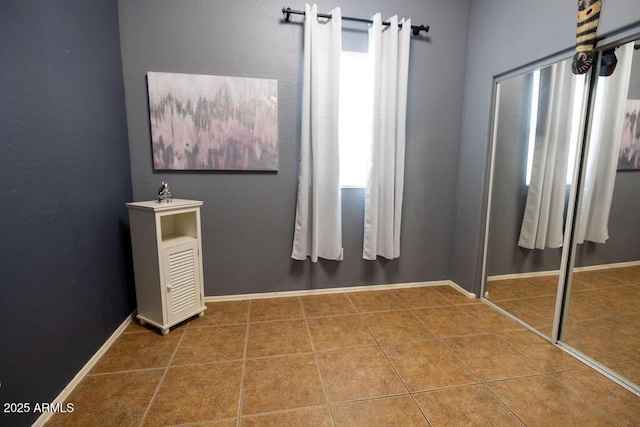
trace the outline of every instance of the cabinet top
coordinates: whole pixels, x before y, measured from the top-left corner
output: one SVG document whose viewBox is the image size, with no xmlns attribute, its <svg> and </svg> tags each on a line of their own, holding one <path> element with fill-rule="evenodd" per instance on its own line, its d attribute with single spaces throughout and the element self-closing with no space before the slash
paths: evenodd
<svg viewBox="0 0 640 427">
<path fill-rule="evenodd" d="M 135 202 L 127 203 L 126 206 L 130 209 L 137 209 L 159 211 L 192 207 L 198 207 L 202 205 L 204 201 L 200 201 L 181 199 L 172 199 L 172 202 L 159 202 L 155 200 L 149 201 Z"/>
</svg>

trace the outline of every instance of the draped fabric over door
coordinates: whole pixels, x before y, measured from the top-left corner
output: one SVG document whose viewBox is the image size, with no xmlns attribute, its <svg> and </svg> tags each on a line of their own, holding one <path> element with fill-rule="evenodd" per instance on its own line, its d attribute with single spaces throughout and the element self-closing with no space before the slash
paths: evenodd
<svg viewBox="0 0 640 427">
<path fill-rule="evenodd" d="M 339 172 L 338 120 L 339 116 L 339 88 L 341 41 L 341 10 L 337 8 L 331 11 L 332 19 L 317 19 L 317 5 L 311 6 L 307 4 L 305 8 L 304 39 L 304 59 L 301 134 L 301 154 L 294 238 L 292 254 L 292 258 L 302 260 L 310 257 L 313 262 L 317 262 L 318 258 L 337 260 L 342 258 L 342 235 Z"/>
<path fill-rule="evenodd" d="M 363 258 L 369 260 L 375 260 L 378 255 L 388 259 L 398 258 L 400 254 L 400 240 L 405 153 L 407 92 L 411 20 L 400 20 L 400 30 L 397 15 L 389 19 L 390 26 L 383 31 L 381 15 L 376 13 L 369 31 L 369 52 L 374 66 L 373 138 L 365 196 L 365 212 Z"/>
<path fill-rule="evenodd" d="M 540 76 L 541 80 L 548 78 L 549 83 L 540 87 L 548 87 L 548 91 L 540 94 L 538 121 L 535 137 L 535 145 L 531 176 L 518 245 L 530 249 L 558 248 L 563 244 L 563 222 L 566 191 L 566 181 L 571 131 L 571 121 L 574 105 L 574 76 L 571 71 L 569 60 L 551 66 L 549 76 Z"/>
<path fill-rule="evenodd" d="M 629 89 L 634 46 L 633 41 L 618 48 L 616 53 L 618 60 L 615 71 L 611 76 L 599 78 L 594 102 L 593 117 L 588 147 L 587 162 L 576 237 L 578 244 L 582 244 L 586 240 L 598 243 L 605 243 L 609 237 L 608 224 L 615 182 L 618 158 L 620 147 L 627 96 Z"/>
</svg>

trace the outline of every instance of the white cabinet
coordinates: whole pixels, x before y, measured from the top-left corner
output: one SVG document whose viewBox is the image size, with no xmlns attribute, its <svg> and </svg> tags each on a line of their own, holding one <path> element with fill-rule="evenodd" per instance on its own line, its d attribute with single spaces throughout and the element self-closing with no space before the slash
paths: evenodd
<svg viewBox="0 0 640 427">
<path fill-rule="evenodd" d="M 135 283 L 137 302 L 137 317 L 142 324 L 148 323 L 161 329 L 163 334 L 167 334 L 170 327 L 192 316 L 203 315 L 206 308 L 204 301 L 201 240 L 200 211 L 201 201 L 173 199 L 170 203 L 162 203 L 151 201 L 128 203 L 134 265 Z"/>
</svg>

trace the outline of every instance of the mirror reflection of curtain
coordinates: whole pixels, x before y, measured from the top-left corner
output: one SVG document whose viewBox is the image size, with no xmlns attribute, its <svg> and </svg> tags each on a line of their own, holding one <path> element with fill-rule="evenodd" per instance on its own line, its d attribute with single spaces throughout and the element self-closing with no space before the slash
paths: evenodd
<svg viewBox="0 0 640 427">
<path fill-rule="evenodd" d="M 574 77 L 571 71 L 569 61 L 564 61 L 549 67 L 549 76 L 541 75 L 541 87 L 548 87 L 547 91 L 541 92 L 538 105 L 538 125 L 535 131 L 535 147 L 531 173 L 531 177 L 518 245 L 528 249 L 561 248 L 563 241 L 563 220 L 566 190 L 566 181 L 571 131 L 571 121 L 574 99 Z M 544 79 L 549 80 L 543 84 Z"/>
<path fill-rule="evenodd" d="M 586 171 L 576 236 L 578 244 L 582 244 L 586 240 L 598 243 L 605 243 L 609 237 L 608 230 L 608 222 L 616 176 L 616 172 L 624 118 L 626 101 L 629 88 L 634 46 L 632 42 L 618 48 L 616 52 L 618 60 L 615 72 L 609 77 L 600 77 L 595 96 L 592 125 L 588 147 Z"/>
</svg>

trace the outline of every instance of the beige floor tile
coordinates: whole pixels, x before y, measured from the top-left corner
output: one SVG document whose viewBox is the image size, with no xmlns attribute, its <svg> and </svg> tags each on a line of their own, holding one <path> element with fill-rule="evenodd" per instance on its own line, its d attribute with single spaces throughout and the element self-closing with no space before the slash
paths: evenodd
<svg viewBox="0 0 640 427">
<path fill-rule="evenodd" d="M 281 298 L 255 299 L 251 301 L 250 310 L 250 321 L 254 322 L 276 320 L 284 320 L 302 318 L 304 317 L 300 298 L 296 297 L 285 297 Z"/>
<path fill-rule="evenodd" d="M 154 426 L 174 425 L 232 418 L 238 415 L 238 411 L 242 373 L 242 362 L 237 362 L 224 363 L 170 368 L 146 419 L 145 425 Z"/>
<path fill-rule="evenodd" d="M 609 333 L 603 335 L 594 333 L 580 323 L 568 324 L 562 334 L 561 341 L 603 364 L 607 365 L 631 359 L 638 357 L 636 352 L 628 348 L 623 340 L 615 334 Z"/>
<path fill-rule="evenodd" d="M 416 392 L 461 385 L 473 384 L 478 382 L 477 377 L 470 372 L 458 358 L 439 342 L 433 340 L 420 342 L 384 346 L 384 350 L 401 377 L 411 392 Z"/>
<path fill-rule="evenodd" d="M 158 328 L 148 324 L 141 325 L 138 319 L 133 319 L 131 322 L 123 332 L 125 334 L 131 333 L 150 332 L 158 332 Z"/>
<path fill-rule="evenodd" d="M 589 304 L 582 302 L 577 294 L 573 290 L 568 302 L 568 308 L 566 318 L 571 321 L 575 321 L 579 322 L 591 319 L 605 317 L 611 314 L 607 311 Z M 588 291 L 577 293 L 581 294 Z"/>
<path fill-rule="evenodd" d="M 470 305 L 462 305 L 458 307 L 459 310 L 477 320 L 486 327 L 495 332 L 517 330 L 524 330 L 524 327 L 493 308 L 485 304 L 474 304 Z"/>
<path fill-rule="evenodd" d="M 600 271 L 601 274 L 607 277 L 616 279 L 623 282 L 628 283 L 635 284 L 640 283 L 640 268 L 637 266 L 633 266 L 631 267 L 625 267 L 613 268 Z"/>
<path fill-rule="evenodd" d="M 310 332 L 316 351 L 322 351 L 338 349 L 376 345 L 376 342 L 365 323 L 361 319 L 359 315 L 347 315 L 343 316 L 336 316 L 316 318 L 312 318 L 307 320 Z"/>
<path fill-rule="evenodd" d="M 246 331 L 246 325 L 229 325 L 225 326 L 218 326 L 191 328 L 187 329 L 174 357 L 171 365 L 195 364 L 222 361 L 241 360 L 244 356 L 244 351 Z"/>
<path fill-rule="evenodd" d="M 406 307 L 402 301 L 392 292 L 388 290 L 381 290 L 379 291 L 374 291 L 352 292 L 347 294 L 358 312 L 361 313 L 405 309 Z"/>
<path fill-rule="evenodd" d="M 475 319 L 461 311 L 457 306 L 447 306 L 445 307 L 435 307 L 412 310 L 415 314 L 434 335 L 441 338 L 446 337 L 480 334 L 485 334 L 492 331 Z"/>
<path fill-rule="evenodd" d="M 199 427 L 237 427 L 237 419 L 231 419 L 229 420 L 220 421 L 216 421 L 201 423 L 193 424 L 182 426 L 184 427 L 188 426 Z"/>
<path fill-rule="evenodd" d="M 433 427 L 466 426 L 519 426 L 523 425 L 514 414 L 489 391 L 483 384 L 459 387 L 417 394 L 413 396 Z"/>
<path fill-rule="evenodd" d="M 588 283 L 590 287 L 597 288 L 607 288 L 613 286 L 618 286 L 623 284 L 626 282 L 621 281 L 602 273 L 598 271 L 583 271 L 579 272 L 573 272 L 573 278 L 581 282 Z"/>
<path fill-rule="evenodd" d="M 495 301 L 494 303 L 499 307 L 528 325 L 534 327 L 538 325 L 544 325 L 548 322 L 551 323 L 547 316 L 537 308 L 529 304 L 523 299 L 515 299 L 513 300 L 509 300 Z"/>
<path fill-rule="evenodd" d="M 273 358 L 247 360 L 245 370 L 242 403 L 242 415 L 247 415 L 327 404 L 315 358 L 312 354 L 273 357 Z"/>
<path fill-rule="evenodd" d="M 334 293 L 336 294 L 313 295 L 301 297 L 306 317 L 311 317 L 330 316 L 346 314 L 354 314 L 355 310 L 348 297 L 343 293 Z"/>
<path fill-rule="evenodd" d="M 433 336 L 420 320 L 407 310 L 362 314 L 363 318 L 379 344 L 399 343 L 403 342 L 420 341 L 433 338 Z"/>
<path fill-rule="evenodd" d="M 515 298 L 512 293 L 512 286 L 508 283 L 503 283 L 507 280 L 501 280 L 497 281 L 488 281 L 485 286 L 483 297 L 492 302 L 511 299 Z"/>
<path fill-rule="evenodd" d="M 481 380 L 486 381 L 538 374 L 544 371 L 512 347 L 495 335 L 479 335 L 444 339 L 444 343 L 461 359 L 472 372 L 479 376 Z"/>
<path fill-rule="evenodd" d="M 421 426 L 429 426 L 425 418 L 410 396 L 396 397 L 368 400 L 333 406 L 335 419 L 338 426 L 353 427 L 390 426 L 416 427 Z"/>
<path fill-rule="evenodd" d="M 579 292 L 584 291 L 591 290 L 595 289 L 595 287 L 587 282 L 585 282 L 572 278 L 571 285 L 571 292 Z"/>
<path fill-rule="evenodd" d="M 91 373 L 100 373 L 155 368 L 168 366 L 171 358 L 185 330 L 185 329 L 171 331 L 168 335 L 161 335 L 157 333 L 140 333 L 122 334 L 107 351 L 97 363 L 91 371 Z"/>
<path fill-rule="evenodd" d="M 598 289 L 593 291 L 583 292 L 579 294 L 580 301 L 586 302 L 608 312 L 612 315 L 620 315 L 638 313 L 638 307 L 636 302 L 640 296 L 640 287 L 633 285 L 626 285 L 603 289 Z"/>
<path fill-rule="evenodd" d="M 329 400 L 333 403 L 405 393 L 408 393 L 400 379 L 396 374 L 384 355 L 376 346 L 361 348 L 331 351 L 318 354 L 318 361 Z"/>
<path fill-rule="evenodd" d="M 508 300 L 531 296 L 536 296 L 531 293 L 537 291 L 538 285 L 530 278 L 523 278 L 515 279 L 488 280 L 485 289 L 485 296 L 489 301 Z M 546 291 L 542 292 L 538 291 L 538 295 L 546 294 Z"/>
<path fill-rule="evenodd" d="M 159 383 L 165 369 L 136 372 L 131 372 L 92 376 L 85 377 L 66 400 L 65 405 L 72 402 L 74 412 L 54 414 L 46 426 L 95 426 L 99 425 L 138 426 L 141 421 Z"/>
<path fill-rule="evenodd" d="M 499 290 L 502 292 L 492 292 L 493 290 L 498 291 L 491 286 L 488 287 L 490 299 L 497 296 L 504 296 L 500 299 L 526 298 L 544 296 L 554 296 L 557 292 L 558 281 L 557 277 L 534 277 L 519 279 L 512 279 L 508 281 L 502 281 Z"/>
<path fill-rule="evenodd" d="M 454 304 L 477 304 L 481 303 L 481 300 L 477 298 L 470 298 L 466 295 L 450 286 L 437 286 L 432 288 L 452 302 Z"/>
<path fill-rule="evenodd" d="M 537 328 L 539 326 L 552 325 L 555 313 L 556 297 L 555 295 L 547 295 L 545 296 L 541 296 L 528 298 L 524 298 L 521 300 L 533 308 L 534 312 L 540 317 L 537 319 L 531 319 L 530 325 Z"/>
<path fill-rule="evenodd" d="M 559 382 L 555 380 L 550 376 L 546 375 L 501 381 L 487 384 L 490 389 L 528 426 L 609 426 L 614 424 Z"/>
<path fill-rule="evenodd" d="M 206 303 L 207 309 L 204 313 L 204 316 L 193 318 L 188 324 L 188 328 L 235 324 L 246 323 L 248 319 L 248 311 L 249 303 L 248 299 L 243 301 L 226 301 Z"/>
<path fill-rule="evenodd" d="M 333 427 L 333 423 L 329 407 L 320 407 L 263 415 L 244 417 L 241 418 L 240 427 L 282 427 L 286 426 L 297 427 Z"/>
<path fill-rule="evenodd" d="M 581 397 L 590 404 L 601 411 L 621 425 L 628 426 L 637 426 L 640 421 L 640 397 L 624 389 L 602 375 L 592 370 L 580 370 L 582 371 L 566 372 L 554 375 L 554 377 Z"/>
<path fill-rule="evenodd" d="M 297 320 L 277 321 L 261 323 L 250 323 L 249 328 L 249 334 L 247 352 L 247 357 L 252 358 L 310 352 L 312 351 L 305 320 Z"/>
<path fill-rule="evenodd" d="M 532 361 L 545 372 L 556 372 L 586 368 L 586 366 L 554 345 L 531 332 L 526 330 L 522 331 L 514 331 L 498 333 L 497 335 L 518 351 L 525 355 L 528 359 Z"/>
<path fill-rule="evenodd" d="M 392 289 L 392 292 L 406 304 L 410 308 L 421 308 L 452 305 L 452 302 L 432 287 L 417 287 L 413 288 Z"/>
</svg>

